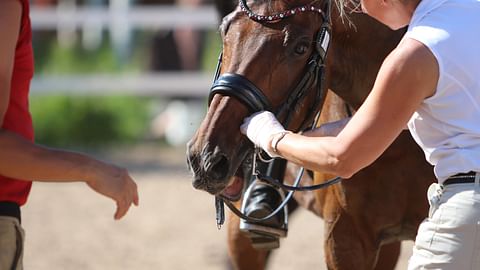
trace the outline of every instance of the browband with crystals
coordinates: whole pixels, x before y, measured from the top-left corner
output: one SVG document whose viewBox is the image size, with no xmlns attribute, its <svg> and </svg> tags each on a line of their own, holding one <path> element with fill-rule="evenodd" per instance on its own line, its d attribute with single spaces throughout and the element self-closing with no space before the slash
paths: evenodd
<svg viewBox="0 0 480 270">
<path fill-rule="evenodd" d="M 271 22 L 283 19 L 290 16 L 294 15 L 298 13 L 307 12 L 315 12 L 321 14 L 325 18 L 325 14 L 322 9 L 316 7 L 312 4 L 308 4 L 291 9 L 278 13 L 270 15 L 262 15 L 256 14 L 252 11 L 250 9 L 247 5 L 245 0 L 239 0 L 240 4 L 241 10 L 245 12 L 251 19 L 260 22 Z"/>
</svg>

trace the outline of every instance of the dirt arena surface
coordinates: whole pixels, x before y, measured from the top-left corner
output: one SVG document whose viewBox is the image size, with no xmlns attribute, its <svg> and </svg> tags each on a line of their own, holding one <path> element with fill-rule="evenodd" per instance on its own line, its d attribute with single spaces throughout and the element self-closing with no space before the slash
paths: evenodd
<svg viewBox="0 0 480 270">
<path fill-rule="evenodd" d="M 138 184 L 140 196 L 140 207 L 132 208 L 125 218 L 119 221 L 113 221 L 114 205 L 110 200 L 93 193 L 86 185 L 80 183 L 64 184 L 34 184 L 29 201 L 23 209 L 23 225 L 26 231 L 26 245 L 24 262 L 26 270 L 148 270 L 152 269 L 169 270 L 224 270 L 228 269 L 226 250 L 226 229 L 216 230 L 213 196 L 194 190 L 190 182 L 191 178 L 185 164 L 184 148 L 161 148 L 148 145 L 141 146 L 96 154 L 100 157 L 120 164 L 128 168 Z M 281 248 L 274 253 L 268 269 L 274 270 L 326 269 L 323 260 L 323 221 L 305 210 L 301 210 L 291 218 L 289 226 L 289 236 L 281 242 Z M 405 269 L 412 245 L 412 241 L 403 243 L 402 256 L 397 269 Z"/>
</svg>

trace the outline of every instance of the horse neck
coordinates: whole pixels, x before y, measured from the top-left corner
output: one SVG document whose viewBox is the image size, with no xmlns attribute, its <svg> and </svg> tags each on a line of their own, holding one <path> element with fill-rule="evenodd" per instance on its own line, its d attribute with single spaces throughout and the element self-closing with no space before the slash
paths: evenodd
<svg viewBox="0 0 480 270">
<path fill-rule="evenodd" d="M 392 31 L 378 22 L 364 14 L 352 14 L 350 17 L 351 23 L 344 21 L 337 17 L 333 19 L 333 38 L 328 57 L 329 79 L 329 88 L 342 98 L 351 106 L 356 109 L 361 105 L 371 90 L 380 66 L 385 58 L 397 45 L 404 34 L 405 30 Z"/>
</svg>

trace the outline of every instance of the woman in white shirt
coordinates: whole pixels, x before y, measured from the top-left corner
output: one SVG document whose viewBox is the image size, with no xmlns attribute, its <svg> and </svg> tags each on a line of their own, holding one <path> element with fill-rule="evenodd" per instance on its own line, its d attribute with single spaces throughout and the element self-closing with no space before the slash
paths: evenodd
<svg viewBox="0 0 480 270">
<path fill-rule="evenodd" d="M 409 25 L 407 32 L 398 46 L 384 61 L 371 92 L 361 107 L 344 128 L 335 136 L 323 136 L 319 130 L 300 135 L 287 132 L 269 111 L 257 113 L 246 119 L 240 130 L 272 156 L 279 156 L 309 169 L 329 173 L 348 178 L 377 159 L 407 125 L 418 145 L 424 150 L 427 161 L 433 165 L 439 183 L 431 186 L 428 195 L 431 205 L 429 216 L 419 227 L 412 257 L 409 263 L 409 269 L 480 269 L 480 182 L 480 108 L 480 54 L 477 49 L 480 42 L 480 0 L 361 0 L 363 11 L 392 29 L 397 29 Z"/>
</svg>

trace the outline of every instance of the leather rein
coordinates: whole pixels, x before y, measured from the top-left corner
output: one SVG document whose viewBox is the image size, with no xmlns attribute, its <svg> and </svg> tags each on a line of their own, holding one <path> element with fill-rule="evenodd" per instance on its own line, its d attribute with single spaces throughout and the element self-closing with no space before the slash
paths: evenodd
<svg viewBox="0 0 480 270">
<path fill-rule="evenodd" d="M 325 73 L 327 52 L 330 41 L 331 25 L 331 0 L 327 0 L 327 13 L 313 5 L 317 0 L 309 4 L 271 15 L 259 15 L 250 10 L 245 0 L 239 0 L 240 9 L 251 19 L 260 23 L 274 23 L 291 16 L 306 12 L 313 12 L 322 16 L 323 20 L 320 30 L 316 35 L 313 52 L 308 61 L 305 73 L 297 84 L 291 91 L 283 105 L 274 112 L 278 119 L 280 119 L 283 126 L 287 127 L 297 107 L 307 95 L 309 89 L 316 89 L 315 100 L 309 110 L 309 114 L 300 126 L 299 130 L 312 129 L 316 127 L 323 104 L 322 100 L 326 93 Z M 208 101 L 209 105 L 216 94 L 234 97 L 244 104 L 251 113 L 267 110 L 274 111 L 273 107 L 263 92 L 244 76 L 238 74 L 228 73 L 220 74 L 222 59 L 222 53 L 219 58 L 215 74 L 215 79 L 210 91 Z M 267 220 L 275 215 L 283 209 L 296 191 L 307 191 L 321 189 L 340 182 L 342 178 L 338 177 L 317 185 L 298 187 L 304 172 L 304 168 L 300 169 L 292 186 L 286 185 L 280 181 L 256 171 L 256 155 L 263 161 L 261 154 L 254 151 L 253 176 L 278 188 L 289 191 L 282 203 L 270 214 L 262 218 L 254 218 L 246 216 L 229 201 L 217 195 L 215 203 L 217 215 L 217 225 L 219 229 L 224 222 L 224 202 L 234 214 L 249 222 L 259 222 Z"/>
</svg>

